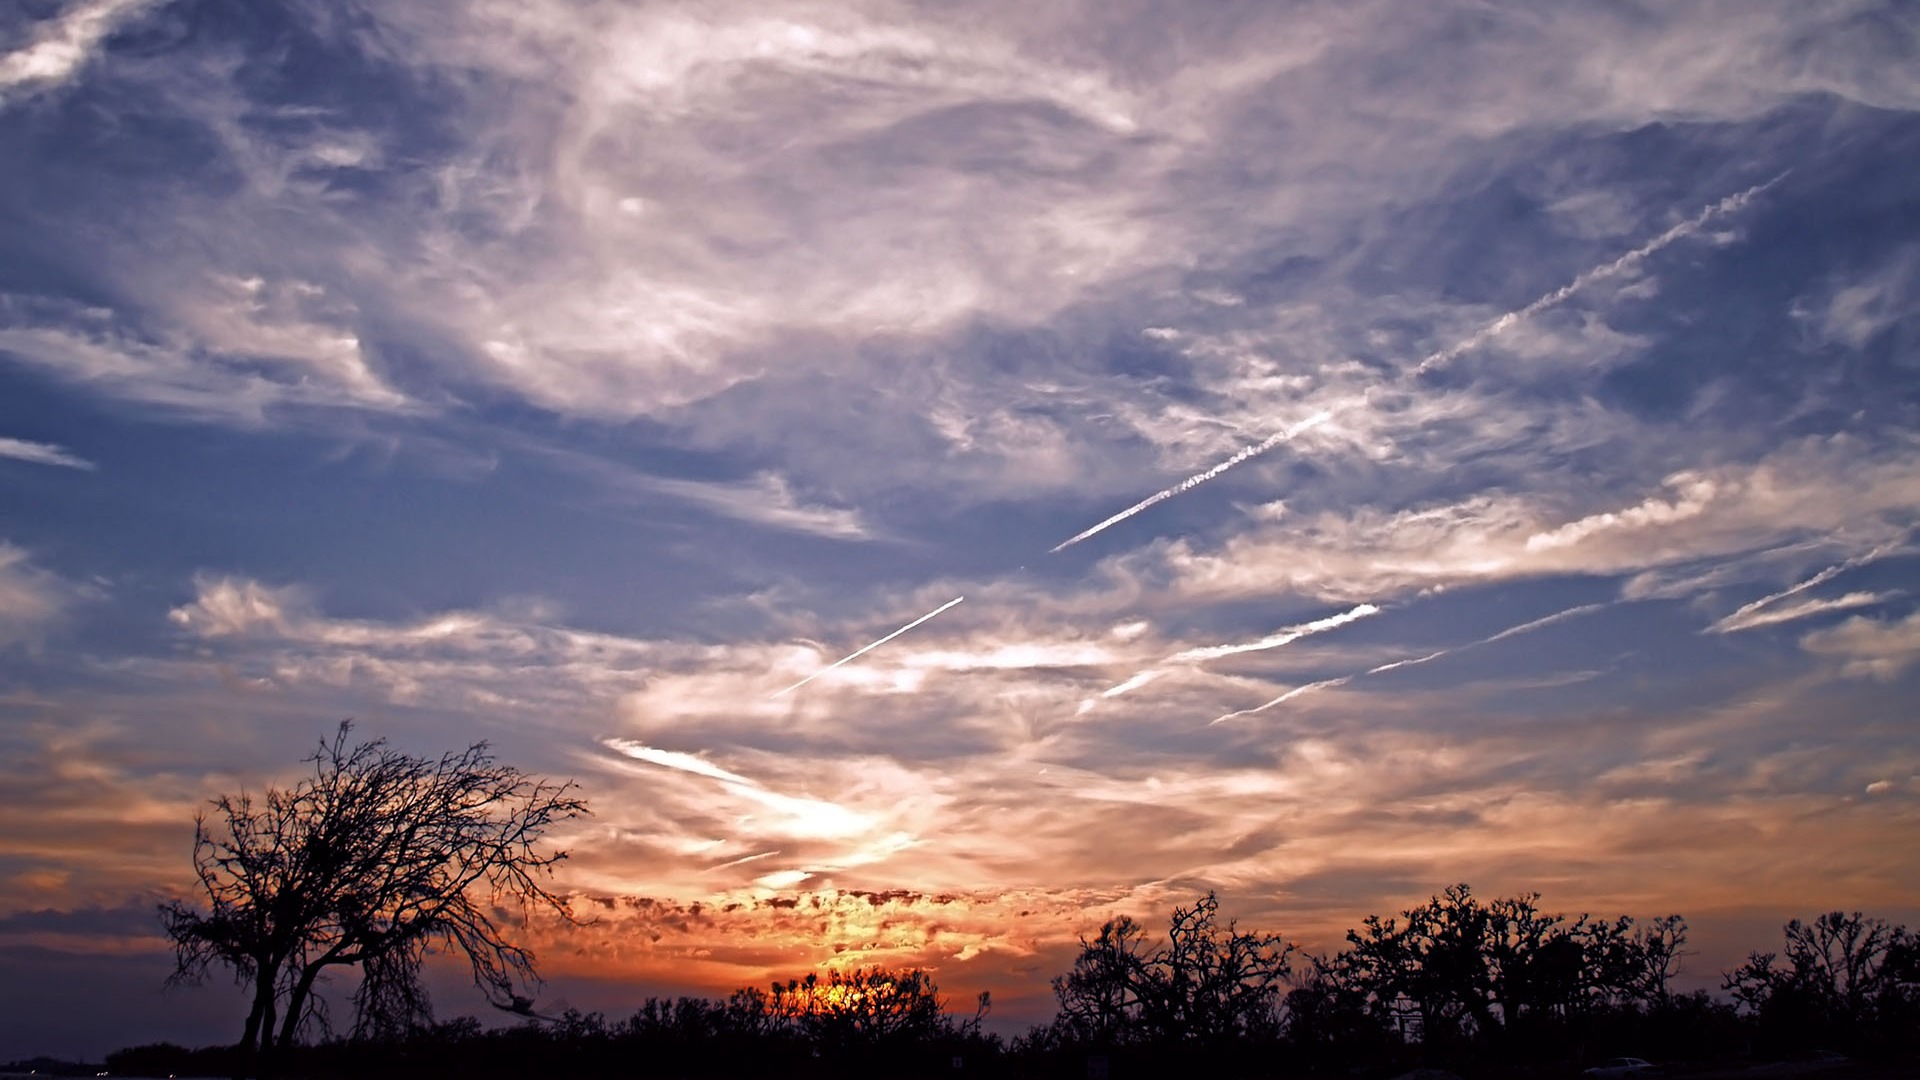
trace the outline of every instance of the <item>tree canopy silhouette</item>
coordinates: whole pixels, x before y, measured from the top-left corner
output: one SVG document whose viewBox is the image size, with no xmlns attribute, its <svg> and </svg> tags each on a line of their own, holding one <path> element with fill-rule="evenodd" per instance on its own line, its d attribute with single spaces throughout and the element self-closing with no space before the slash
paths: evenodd
<svg viewBox="0 0 1920 1080">
<path fill-rule="evenodd" d="M 1175 908 L 1170 917 L 1167 944 L 1149 953 L 1139 925 L 1125 915 L 1105 924 L 1096 939 L 1086 940 L 1071 972 L 1053 980 L 1064 1036 L 1106 1045 L 1129 1042 L 1209 1044 L 1275 1034 L 1280 1026 L 1277 1008 L 1296 947 L 1278 935 L 1241 931 L 1235 922 L 1219 925 L 1217 897 L 1211 892 L 1188 908 Z"/>
<path fill-rule="evenodd" d="M 533 777 L 496 761 L 483 742 L 433 760 L 400 753 L 379 740 L 349 745 L 350 722 L 309 756 L 314 773 L 286 790 L 269 787 L 262 798 L 223 794 L 196 818 L 193 863 L 206 908 L 177 901 L 161 905 L 162 918 L 176 951 L 175 981 L 196 982 L 218 963 L 254 992 L 239 1048 L 243 1067 L 261 1067 L 293 1042 L 317 1007 L 315 984 L 330 967 L 359 965 L 361 978 L 353 997 L 357 1033 L 388 1033 L 431 1018 L 430 1004 L 420 978 L 424 958 L 432 950 L 458 951 L 468 959 L 476 987 L 502 1009 L 528 1002 L 538 979 L 531 953 L 509 940 L 499 920 L 542 907 L 571 919 L 567 903 L 543 884 L 565 853 L 544 851 L 538 844 L 550 825 L 588 812 L 575 784 Z"/>
<path fill-rule="evenodd" d="M 1463 883 L 1394 918 L 1367 917 L 1361 929 L 1348 931 L 1349 950 L 1319 965 L 1320 999 L 1303 997 L 1301 1003 L 1326 1007 L 1335 1002 L 1369 1011 L 1375 1024 L 1431 1046 L 1478 1042 L 1530 1022 L 1539 1025 L 1637 1003 L 1663 1000 L 1684 948 L 1686 923 L 1674 915 L 1637 928 L 1632 918 L 1596 919 L 1583 915 L 1573 919 L 1539 910 L 1537 893 L 1480 902 Z"/>
<path fill-rule="evenodd" d="M 1750 954 L 1748 962 L 1724 977 L 1723 988 L 1761 1019 L 1772 1040 L 1795 1039 L 1810 1045 L 1873 1049 L 1883 1044 L 1910 1043 L 1920 1023 L 1920 936 L 1902 926 L 1856 912 L 1832 911 L 1805 922 L 1795 918 L 1784 926 L 1784 957 L 1771 952 Z"/>
</svg>

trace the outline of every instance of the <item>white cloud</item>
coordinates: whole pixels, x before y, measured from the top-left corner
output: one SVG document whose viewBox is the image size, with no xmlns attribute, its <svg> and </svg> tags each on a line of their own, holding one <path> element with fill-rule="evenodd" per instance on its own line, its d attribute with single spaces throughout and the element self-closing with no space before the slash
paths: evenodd
<svg viewBox="0 0 1920 1080">
<path fill-rule="evenodd" d="M 783 476 L 766 471 L 749 480 L 732 482 L 633 477 L 632 484 L 691 501 L 725 516 L 773 528 L 846 540 L 870 540 L 876 537 L 857 510 L 811 505 L 799 501 Z"/>
<path fill-rule="evenodd" d="M 714 765 L 699 756 L 679 752 L 656 749 L 630 740 L 610 739 L 605 744 L 618 752 L 633 758 L 676 769 L 733 783 L 751 785 L 753 782 L 737 774 Z"/>
<path fill-rule="evenodd" d="M 1837 597 L 1809 599 L 1773 608 L 1734 614 L 1717 622 L 1710 629 L 1715 632 L 1727 633 L 1753 629 L 1807 618 L 1815 615 L 1872 606 L 1885 602 L 1894 595 L 1886 593 L 1857 591 Z"/>
<path fill-rule="evenodd" d="M 1851 676 L 1870 676 L 1880 679 L 1892 679 L 1920 660 L 1920 611 L 1899 620 L 1891 621 L 1854 617 L 1835 627 L 1814 631 L 1801 638 L 1801 647 L 1815 654 L 1837 657 L 1844 660 L 1843 674 Z"/>
<path fill-rule="evenodd" d="M 1909 247 L 1891 259 L 1860 274 L 1846 276 L 1795 302 L 1792 312 L 1804 322 L 1816 342 L 1837 344 L 1858 350 L 1913 311 L 1913 299 L 1920 282 L 1920 253 Z"/>
<path fill-rule="evenodd" d="M 1666 481 L 1667 486 L 1678 490 L 1678 496 L 1670 502 L 1655 497 L 1620 511 L 1609 511 L 1589 516 L 1548 531 L 1538 532 L 1526 537 L 1525 548 L 1529 553 L 1577 544 L 1596 533 L 1615 529 L 1640 530 L 1686 520 L 1704 512 L 1717 492 L 1712 480 L 1680 473 Z"/>
<path fill-rule="evenodd" d="M 1131 99 L 1105 76 L 1025 54 L 977 24 L 941 26 L 838 5 L 790 7 L 775 17 L 737 5 L 598 10 L 543 3 L 524 11 L 479 4 L 382 15 L 422 58 L 498 74 L 543 64 L 534 80 L 553 89 L 504 110 L 494 100 L 468 118 L 474 155 L 441 171 L 444 198 L 469 213 L 497 214 L 514 258 L 480 258 L 471 236 L 446 222 L 428 222 L 430 264 L 397 284 L 411 309 L 470 347 L 484 377 L 559 411 L 620 416 L 657 413 L 719 392 L 768 369 L 751 351 L 779 334 L 919 335 L 987 314 L 1027 321 L 1060 308 L 1134 258 L 1150 235 L 1124 191 L 1073 175 L 1116 154 L 1133 158 Z M 976 151 L 993 167 L 968 167 Z"/>
<path fill-rule="evenodd" d="M 70 453 L 57 445 L 0 436 L 0 458 L 7 458 L 39 464 L 91 471 L 96 468 L 95 464 Z"/>
<path fill-rule="evenodd" d="M 1420 373 L 1445 365 L 1474 349 L 1481 347 L 1530 319 L 1564 302 L 1578 292 L 1598 282 L 1630 273 L 1649 257 L 1675 242 L 1692 235 L 1713 218 L 1738 211 L 1782 178 L 1778 177 L 1725 198 L 1643 244 L 1609 262 L 1583 272 L 1566 284 L 1539 297 L 1525 306 L 1503 314 L 1462 341 L 1424 358 L 1415 370 Z"/>
<path fill-rule="evenodd" d="M 37 28 L 30 43 L 0 58 L 0 107 L 71 80 L 97 53 L 101 43 L 115 28 L 159 0 L 81 0 Z"/>
<path fill-rule="evenodd" d="M 1296 592 L 1331 598 L 1374 598 L 1445 584 L 1561 574 L 1631 574 L 1712 557 L 1730 557 L 1832 530 L 1833 522 L 1850 522 L 1852 542 L 1865 549 L 1904 538 L 1920 499 L 1920 483 L 1900 447 L 1876 451 L 1854 440 L 1838 437 L 1791 443 L 1756 463 L 1691 470 L 1668 479 L 1671 496 L 1650 496 L 1619 510 L 1590 510 L 1556 523 L 1552 503 L 1568 493 L 1474 495 L 1461 500 L 1399 511 L 1365 507 L 1344 513 L 1290 514 L 1277 522 L 1260 522 L 1209 550 L 1182 540 L 1114 561 L 1115 569 L 1144 573 L 1159 564 L 1176 574 L 1180 593 L 1192 599 Z"/>
<path fill-rule="evenodd" d="M 294 587 L 274 588 L 251 580 L 212 576 L 196 577 L 196 596 L 193 603 L 169 610 L 168 620 L 199 637 L 216 638 L 257 634 L 287 636 L 296 632 L 294 620 L 306 604 L 303 590 Z"/>
<path fill-rule="evenodd" d="M 99 273 L 137 302 L 110 331 L 54 319 L 0 345 L 102 391 L 238 424 L 299 402 L 384 410 L 502 391 L 571 416 L 671 418 L 703 448 L 780 447 L 785 461 L 767 489 L 683 494 L 779 527 L 852 538 L 869 523 L 833 506 L 784 505 L 772 482 L 852 500 L 924 487 L 926 473 L 884 467 L 940 438 L 949 454 L 932 482 L 980 501 L 1023 491 L 1138 492 L 1141 466 L 1189 471 L 1270 436 L 1285 420 L 1351 404 L 1361 379 L 1317 368 L 1354 357 L 1337 328 L 1315 341 L 1290 333 L 1237 350 L 1208 324 L 1270 310 L 1208 280 L 1279 243 L 1331 269 L 1294 307 L 1336 327 L 1378 326 L 1386 309 L 1407 317 L 1406 360 L 1486 323 L 1496 312 L 1421 294 L 1343 296 L 1342 260 L 1380 247 L 1378 208 L 1427 206 L 1505 135 L 1587 125 L 1622 129 L 1682 116 L 1738 118 L 1812 90 L 1886 103 L 1913 95 L 1901 65 L 1865 63 L 1848 13 L 1781 7 L 1731 20 L 1673 11 L 1645 21 L 1590 11 L 1495 18 L 1440 63 L 1427 44 L 1453 14 L 1356 9 L 1175 17 L 1161 30 L 1205 61 L 1165 65 L 1139 28 L 1102 13 L 992 6 L 966 19 L 887 3 L 645 7 L 451 0 L 383 8 L 362 25 L 309 8 L 315 26 L 398 67 L 448 70 L 444 151 L 423 161 L 394 132 L 320 109 L 292 117 L 241 94 L 226 56 L 173 56 L 115 73 L 206 130 L 246 181 L 242 192 L 174 194 L 143 235 L 108 242 Z M 1068 312 L 1091 326 L 1062 353 L 1097 353 L 1101 321 L 1117 310 L 1136 334 L 1143 306 L 1197 366 L 1190 386 L 1112 377 L 1081 357 L 999 376 L 966 352 L 973 326 L 1035 329 Z M 1693 208 L 1561 176 L 1542 195 L 1600 254 L 1681 226 Z M 1404 430 L 1373 416 L 1302 449 L 1392 455 Z M 376 199 L 326 178 L 405 160 Z M 403 390 L 383 346 L 413 345 Z M 1647 65 L 1669 52 L 1691 58 L 1682 72 Z M 1291 149 L 1281 161 L 1262 151 L 1279 132 Z"/>
<path fill-rule="evenodd" d="M 69 594 L 56 576 L 33 566 L 26 552 L 0 539 L 0 647 L 35 640 L 42 631 L 66 610 Z"/>
<path fill-rule="evenodd" d="M 221 299 L 183 315 L 198 331 L 148 339 L 109 311 L 40 302 L 17 296 L 0 297 L 0 314 L 11 316 L 14 326 L 0 326 L 0 354 L 111 397 L 159 407 L 199 419 L 257 427 L 289 407 L 324 407 L 398 411 L 412 408 L 406 398 L 370 372 L 357 339 L 339 329 L 291 316 L 275 316 L 225 293 L 264 289 L 256 282 L 220 283 Z"/>
</svg>

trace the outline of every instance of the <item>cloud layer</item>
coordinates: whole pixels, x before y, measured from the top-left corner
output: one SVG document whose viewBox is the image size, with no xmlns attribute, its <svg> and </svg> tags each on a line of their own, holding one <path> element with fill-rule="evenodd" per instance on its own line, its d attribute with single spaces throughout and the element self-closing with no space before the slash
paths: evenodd
<svg viewBox="0 0 1920 1080">
<path fill-rule="evenodd" d="M 1552 906 L 1747 919 L 1837 906 L 1910 910 L 1920 757 L 1904 705 L 1916 692 L 1920 415 L 1910 392 L 1920 323 L 1913 173 L 1920 160 L 1920 24 L 1898 3 L 1729 3 L 1656 10 L 1581 3 L 1547 13 L 1452 3 L 1014 5 L 513 2 L 206 4 L 69 1 L 0 20 L 0 155 L 23 164 L 0 177 L 0 519 L 0 920 L 24 929 L 187 888 L 182 830 L 210 794 L 289 780 L 312 740 L 344 716 L 423 753 L 489 738 L 516 765 L 582 779 L 596 814 L 568 835 L 565 885 L 601 922 L 532 929 L 565 980 L 710 990 L 838 962 L 933 963 L 947 989 L 1035 993 L 1099 919 L 1221 889 L 1235 913 L 1327 948 L 1354 922 L 1465 878 L 1484 892 L 1541 888 Z M 62 931 L 28 945 L 115 956 L 128 935 Z"/>
</svg>

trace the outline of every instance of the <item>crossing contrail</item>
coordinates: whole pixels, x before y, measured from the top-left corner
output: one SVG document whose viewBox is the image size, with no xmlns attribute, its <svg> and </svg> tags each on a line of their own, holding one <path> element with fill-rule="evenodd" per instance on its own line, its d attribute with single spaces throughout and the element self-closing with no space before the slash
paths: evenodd
<svg viewBox="0 0 1920 1080">
<path fill-rule="evenodd" d="M 1247 460 L 1267 452 L 1302 433 L 1331 419 L 1332 413 L 1324 410 L 1275 434 L 1260 443 L 1247 447 L 1210 468 L 1147 498 L 1062 542 L 1051 549 L 1049 553 L 1057 553 L 1097 534 L 1161 502 L 1181 494 L 1216 477 Z"/>
<path fill-rule="evenodd" d="M 1499 335 L 1517 323 L 1563 302 L 1591 283 L 1620 274 L 1671 244 L 1692 234 L 1714 218 L 1739 210 L 1755 197 L 1784 179 L 1788 172 L 1783 172 L 1768 181 L 1727 197 L 1709 206 L 1693 217 L 1672 227 L 1655 238 L 1609 262 L 1580 274 L 1565 285 L 1544 295 L 1522 308 L 1504 314 L 1487 326 L 1457 344 L 1428 356 L 1414 370 L 1417 375 L 1453 360 Z"/>
<path fill-rule="evenodd" d="M 847 663 L 900 636 L 962 602 L 965 596 L 959 596 L 881 638 L 817 671 L 803 679 L 771 695 L 770 700 L 784 695 L 803 686 L 824 674 Z"/>
</svg>

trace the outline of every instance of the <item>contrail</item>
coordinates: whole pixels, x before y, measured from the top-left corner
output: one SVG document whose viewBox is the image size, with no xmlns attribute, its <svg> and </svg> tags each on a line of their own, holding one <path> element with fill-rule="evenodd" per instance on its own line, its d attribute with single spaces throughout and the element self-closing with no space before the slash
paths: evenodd
<svg viewBox="0 0 1920 1080">
<path fill-rule="evenodd" d="M 1747 628 L 1748 617 L 1758 610 L 1776 602 L 1820 585 L 1844 572 L 1877 559 L 1887 551 L 1890 545 L 1881 545 L 1864 554 L 1826 568 L 1803 581 L 1786 589 L 1748 603 L 1706 628 L 1703 633 L 1724 633 Z"/>
<path fill-rule="evenodd" d="M 1252 642 L 1191 648 L 1169 657 L 1164 663 L 1194 663 L 1226 656 L 1277 648 L 1307 636 L 1331 630 L 1379 612 L 1381 608 L 1369 603 L 1363 603 L 1345 612 L 1285 628 Z M 1138 688 L 1166 674 L 1166 669 L 1157 667 L 1143 670 L 1092 698 L 1082 701 L 1076 715 L 1081 715 L 1092 709 L 1098 700 L 1116 697 Z"/>
<path fill-rule="evenodd" d="M 1613 602 L 1577 606 L 1514 626 L 1473 642 L 1420 656 L 1381 664 L 1365 671 L 1297 686 L 1262 705 L 1225 714 L 1210 722 L 1209 727 L 1239 717 L 1261 712 L 1308 693 L 1344 685 L 1361 676 L 1377 674 L 1403 667 L 1423 664 L 1447 655 L 1494 643 L 1575 617 L 1610 607 Z"/>
<path fill-rule="evenodd" d="M 900 636 L 962 602 L 965 596 L 959 596 L 879 639 L 819 670 L 794 684 L 771 695 L 769 700 L 783 696 L 803 686 L 824 674 L 847 663 Z"/>
<path fill-rule="evenodd" d="M 1737 211 L 1790 174 L 1789 169 L 1764 182 L 1711 204 L 1689 219 L 1674 226 L 1649 241 L 1607 263 L 1584 272 L 1566 284 L 1542 296 L 1526 306 L 1504 314 L 1469 337 L 1420 361 L 1411 374 L 1418 375 L 1451 361 L 1494 338 L 1520 322 L 1561 303 L 1594 282 L 1623 273 L 1671 244 L 1692 234 L 1713 219 Z M 1182 493 L 1331 419 L 1332 412 L 1322 412 L 1237 453 L 1214 466 L 1148 498 L 1079 533 L 1050 549 L 1055 554 L 1095 535 L 1159 503 Z"/>
<path fill-rule="evenodd" d="M 1460 648 L 1470 648 L 1493 643 L 1518 635 L 1530 632 L 1561 621 L 1597 611 L 1612 606 L 1613 602 L 1605 602 L 1577 606 L 1512 627 Z"/>
<path fill-rule="evenodd" d="M 1100 698 L 1109 698 L 1121 695 L 1143 686 L 1159 677 L 1165 673 L 1163 669 L 1146 669 L 1101 693 Z"/>
<path fill-rule="evenodd" d="M 1198 661 L 1279 647 L 1304 637 L 1337 628 L 1380 611 L 1379 607 L 1370 603 L 1362 603 L 1347 611 L 1323 618 L 1283 629 L 1253 642 L 1188 649 L 1171 657 L 1172 661 Z"/>
<path fill-rule="evenodd" d="M 1294 698 L 1317 690 L 1335 687 L 1346 684 L 1356 677 L 1354 674 L 1331 679 L 1318 681 L 1292 688 L 1274 699 L 1256 707 L 1227 713 L 1211 721 L 1209 726 L 1214 726 L 1235 718 L 1260 712 L 1284 703 Z"/>
<path fill-rule="evenodd" d="M 1403 667 L 1420 665 L 1450 654 L 1453 650 L 1449 649 L 1442 649 L 1419 657 L 1388 662 L 1367 670 L 1368 675 L 1377 674 Z"/>
<path fill-rule="evenodd" d="M 1097 534 L 1161 502 L 1181 494 L 1216 477 L 1247 460 L 1267 452 L 1307 430 L 1327 422 L 1334 414 L 1324 410 L 1274 435 L 1259 443 L 1245 448 L 1223 461 L 1112 516 L 1051 548 L 1049 553 L 1057 553 Z"/>
<path fill-rule="evenodd" d="M 1675 242 L 1695 232 L 1713 218 L 1739 210 L 1755 197 L 1788 176 L 1788 170 L 1763 183 L 1725 198 L 1709 206 L 1690 219 L 1674 226 L 1646 243 L 1609 262 L 1579 275 L 1565 285 L 1544 295 L 1522 308 L 1506 313 L 1478 332 L 1449 348 L 1429 355 L 1415 369 L 1416 376 L 1453 360 L 1497 336 L 1519 322 L 1561 303 L 1589 284 L 1621 273 Z"/>
<path fill-rule="evenodd" d="M 775 849 L 745 856 L 707 868 L 707 872 L 730 868 L 751 862 L 783 854 L 779 849 Z"/>
<path fill-rule="evenodd" d="M 1728 633 L 1743 631 L 1794 621 L 1829 612 L 1852 610 L 1881 603 L 1896 594 L 1855 591 L 1833 599 L 1812 599 L 1774 609 L 1754 612 L 1736 621 L 1729 619 L 1722 620 L 1703 632 Z"/>
</svg>

